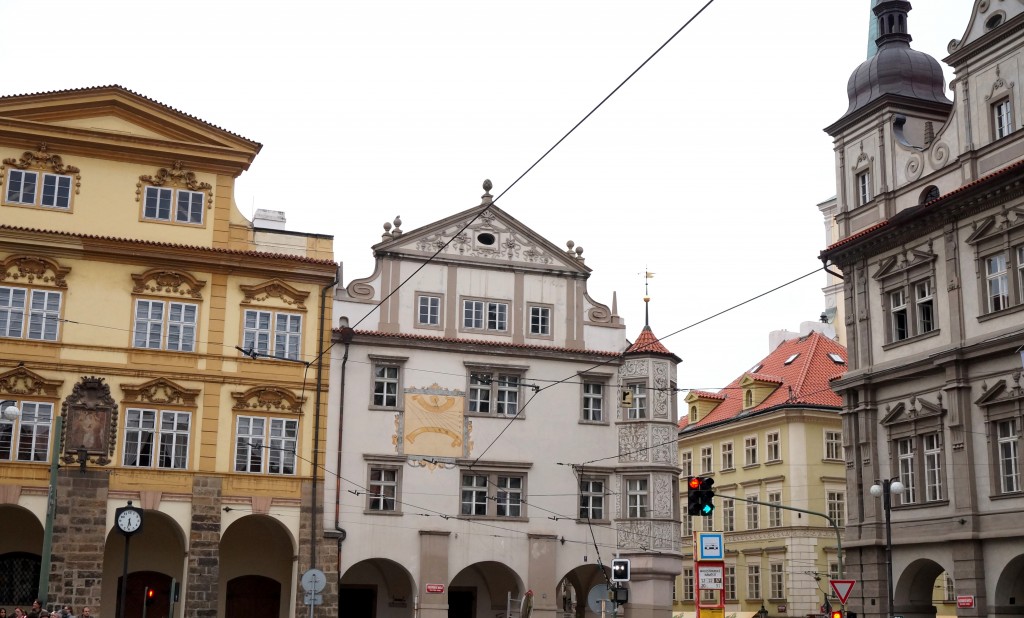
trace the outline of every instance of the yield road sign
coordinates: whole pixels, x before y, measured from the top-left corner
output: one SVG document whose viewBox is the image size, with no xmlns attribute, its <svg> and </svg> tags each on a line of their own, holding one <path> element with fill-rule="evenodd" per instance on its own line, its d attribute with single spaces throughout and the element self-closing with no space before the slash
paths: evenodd
<svg viewBox="0 0 1024 618">
<path fill-rule="evenodd" d="M 855 580 L 830 580 L 831 587 L 839 599 L 841 603 L 845 605 L 855 583 Z"/>
</svg>

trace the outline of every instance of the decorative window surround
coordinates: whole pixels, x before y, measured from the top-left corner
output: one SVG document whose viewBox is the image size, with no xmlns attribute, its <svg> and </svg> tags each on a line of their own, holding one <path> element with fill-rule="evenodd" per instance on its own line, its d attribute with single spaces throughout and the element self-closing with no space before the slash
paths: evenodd
<svg viewBox="0 0 1024 618">
<path fill-rule="evenodd" d="M 160 168 L 155 175 L 141 175 L 136 185 L 136 202 L 142 202 L 139 219 L 143 220 L 200 225 L 205 223 L 204 209 L 213 208 L 213 186 L 209 183 L 198 181 L 195 172 L 185 169 L 183 161 L 173 161 L 171 168 Z"/>
<path fill-rule="evenodd" d="M 873 278 L 878 284 L 882 300 L 882 311 L 887 324 L 884 350 L 888 346 L 924 336 L 938 334 L 938 316 L 936 300 L 934 296 L 937 258 L 929 243 L 924 249 L 912 249 L 884 259 L 879 263 L 879 267 Z"/>
<path fill-rule="evenodd" d="M 0 168 L 0 179 L 2 202 L 7 205 L 38 207 L 71 213 L 73 205 L 72 186 L 74 195 L 79 195 L 81 186 L 81 175 L 78 167 L 64 164 L 60 155 L 47 153 L 47 145 L 42 143 L 37 152 L 25 151 L 20 159 L 6 158 Z"/>
</svg>

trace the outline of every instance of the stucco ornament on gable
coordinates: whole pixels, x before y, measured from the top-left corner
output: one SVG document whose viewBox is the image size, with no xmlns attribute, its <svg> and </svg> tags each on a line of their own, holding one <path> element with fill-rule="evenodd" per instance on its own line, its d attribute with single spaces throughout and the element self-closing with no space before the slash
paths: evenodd
<svg viewBox="0 0 1024 618">
<path fill-rule="evenodd" d="M 17 396 L 21 395 L 55 397 L 59 395 L 63 380 L 49 380 L 30 370 L 20 366 L 0 375 L 0 394 Z"/>
<path fill-rule="evenodd" d="M 187 273 L 183 272 L 157 268 L 149 270 L 143 273 L 130 275 L 134 281 L 133 294 L 163 294 L 185 296 L 195 299 L 202 299 L 201 289 L 206 286 L 206 281 L 199 280 Z"/>
<path fill-rule="evenodd" d="M 5 171 L 5 166 L 10 165 L 22 170 L 31 169 L 43 171 L 48 170 L 61 175 L 74 175 L 76 195 L 80 193 L 81 181 L 80 169 L 76 166 L 64 164 L 61 156 L 47 152 L 49 146 L 45 143 L 40 143 L 38 152 L 25 151 L 20 159 L 10 158 L 3 159 L 4 166 L 0 166 L 0 186 L 6 176 Z"/>
<path fill-rule="evenodd" d="M 189 389 L 165 378 L 159 378 L 137 385 L 122 384 L 121 389 L 125 394 L 125 402 L 170 405 L 174 405 L 186 407 L 196 407 L 198 398 L 201 393 L 201 389 Z"/>
<path fill-rule="evenodd" d="M 183 187 L 193 191 L 205 191 L 208 197 L 207 204 L 207 209 L 212 208 L 214 199 L 213 186 L 209 183 L 199 181 L 194 171 L 185 169 L 183 161 L 175 160 L 170 168 L 159 168 L 156 175 L 140 175 L 137 186 L 135 202 L 140 202 L 144 185 L 160 186 L 169 185 L 175 187 Z"/>
<path fill-rule="evenodd" d="M 56 261 L 49 258 L 29 255 L 12 255 L 3 260 L 3 271 L 0 275 L 0 280 L 9 280 L 27 283 L 31 285 L 51 285 L 58 288 L 67 288 L 66 277 L 71 270 L 71 267 L 62 266 Z"/>
<path fill-rule="evenodd" d="M 243 392 L 234 392 L 230 395 L 236 402 L 232 409 L 236 411 L 258 411 L 281 412 L 297 414 L 302 413 L 302 407 L 305 401 L 305 397 L 301 397 L 286 389 L 270 387 L 255 387 Z"/>
<path fill-rule="evenodd" d="M 254 285 L 239 285 L 244 295 L 241 304 L 263 303 L 272 298 L 280 299 L 284 304 L 299 310 L 305 311 L 306 307 L 304 303 L 310 293 L 306 291 L 302 291 L 278 279 L 274 279 L 263 283 Z"/>
</svg>

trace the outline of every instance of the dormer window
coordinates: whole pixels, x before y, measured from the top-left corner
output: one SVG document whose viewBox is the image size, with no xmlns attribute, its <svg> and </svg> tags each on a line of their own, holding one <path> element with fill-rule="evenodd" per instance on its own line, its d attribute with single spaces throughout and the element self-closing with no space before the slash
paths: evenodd
<svg viewBox="0 0 1024 618">
<path fill-rule="evenodd" d="M 787 358 L 784 362 L 784 365 L 789 365 L 791 364 L 799 357 L 800 353 L 795 353 Z"/>
<path fill-rule="evenodd" d="M 829 353 L 828 356 L 835 364 L 840 365 L 846 364 L 842 357 L 838 354 L 834 353 Z"/>
<path fill-rule="evenodd" d="M 689 414 L 689 423 L 695 423 L 698 419 L 698 415 L 697 406 L 691 406 Z"/>
<path fill-rule="evenodd" d="M 744 398 L 744 408 L 751 408 L 753 405 L 753 391 L 749 389 L 745 391 Z"/>
</svg>

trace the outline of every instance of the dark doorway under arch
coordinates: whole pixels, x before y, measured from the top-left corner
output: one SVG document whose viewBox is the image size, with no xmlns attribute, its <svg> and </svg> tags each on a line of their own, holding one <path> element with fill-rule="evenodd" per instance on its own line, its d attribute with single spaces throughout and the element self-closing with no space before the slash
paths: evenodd
<svg viewBox="0 0 1024 618">
<path fill-rule="evenodd" d="M 250 618 L 254 616 L 268 617 L 278 615 L 281 602 L 281 584 L 277 581 L 268 577 L 257 575 L 244 575 L 227 581 L 225 618 Z"/>
<path fill-rule="evenodd" d="M 171 576 L 154 571 L 137 571 L 128 574 L 128 585 L 125 597 L 125 612 L 121 614 L 121 588 L 124 577 L 118 577 L 117 600 L 117 615 L 126 618 L 142 618 L 144 606 L 146 618 L 169 618 L 171 612 L 170 603 L 172 580 Z"/>
</svg>

